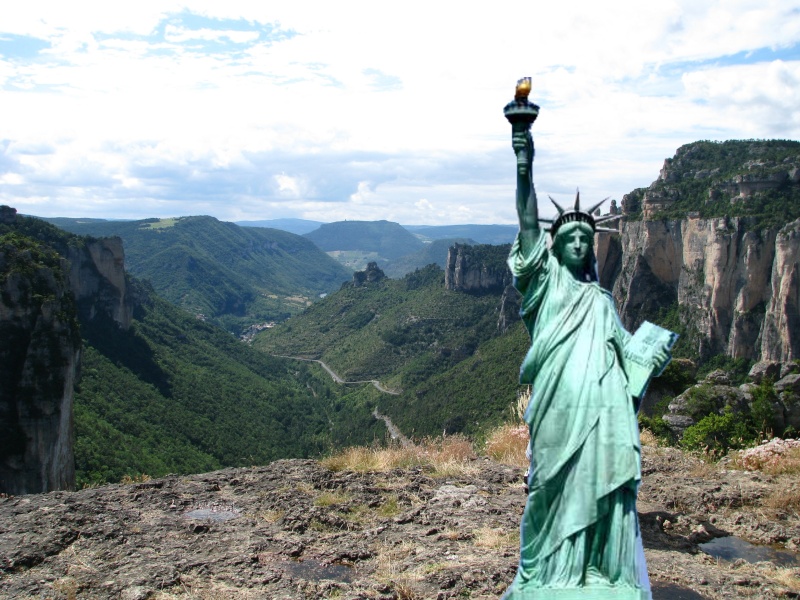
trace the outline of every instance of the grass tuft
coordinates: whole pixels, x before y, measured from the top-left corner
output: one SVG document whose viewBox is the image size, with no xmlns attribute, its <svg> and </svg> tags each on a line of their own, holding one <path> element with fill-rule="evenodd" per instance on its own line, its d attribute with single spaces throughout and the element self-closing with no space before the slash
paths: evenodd
<svg viewBox="0 0 800 600">
<path fill-rule="evenodd" d="M 526 451 L 529 441 L 529 435 L 527 426 L 523 424 L 507 424 L 496 428 L 489 433 L 485 446 L 486 455 L 498 462 L 519 467 L 527 467 L 529 462 L 526 456 Z"/>
</svg>

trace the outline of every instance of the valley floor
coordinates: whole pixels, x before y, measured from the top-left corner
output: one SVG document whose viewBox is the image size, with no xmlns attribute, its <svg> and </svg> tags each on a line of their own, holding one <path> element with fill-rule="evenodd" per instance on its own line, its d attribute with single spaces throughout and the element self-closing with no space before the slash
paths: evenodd
<svg viewBox="0 0 800 600">
<path fill-rule="evenodd" d="M 498 598 L 514 576 L 518 554 L 518 526 L 525 498 L 521 483 L 522 470 L 481 458 L 468 462 L 460 473 L 441 478 L 420 467 L 380 472 L 332 471 L 312 460 L 281 460 L 262 467 L 235 469 L 67 492 L 0 498 L 0 598 L 101 599 L 283 599 L 326 598 L 357 599 Z M 721 562 L 699 552 L 697 544 L 730 533 L 754 541 L 792 548 L 800 542 L 800 524 L 792 509 L 770 508 L 769 498 L 797 491 L 797 481 L 710 467 L 673 449 L 645 448 L 639 512 L 655 600 L 799 597 L 798 569 L 781 569 L 770 563 Z"/>
</svg>

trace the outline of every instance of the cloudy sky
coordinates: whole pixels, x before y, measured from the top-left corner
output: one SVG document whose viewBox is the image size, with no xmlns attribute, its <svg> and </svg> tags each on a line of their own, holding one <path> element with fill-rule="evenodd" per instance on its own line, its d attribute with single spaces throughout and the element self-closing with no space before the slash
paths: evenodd
<svg viewBox="0 0 800 600">
<path fill-rule="evenodd" d="M 38 216 L 137 218 L 208 214 L 229 221 L 295 217 L 322 221 L 387 219 L 405 224 L 514 223 L 514 163 L 509 126 L 501 114 L 519 76 L 533 77 L 532 99 L 542 107 L 533 131 L 537 148 L 535 180 L 539 198 L 569 199 L 579 186 L 584 199 L 614 198 L 651 183 L 678 146 L 701 139 L 800 138 L 800 0 L 691 0 L 576 2 L 335 1 L 141 0 L 134 2 L 27 2 L 5 2 L 0 9 L 0 202 Z"/>
</svg>

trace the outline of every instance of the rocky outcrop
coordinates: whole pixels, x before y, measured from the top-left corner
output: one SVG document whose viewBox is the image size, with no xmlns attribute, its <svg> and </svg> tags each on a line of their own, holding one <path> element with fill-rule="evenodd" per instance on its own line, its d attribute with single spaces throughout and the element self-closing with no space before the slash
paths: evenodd
<svg viewBox="0 0 800 600">
<path fill-rule="evenodd" d="M 783 364 L 766 362 L 756 363 L 749 374 L 756 383 L 747 383 L 737 386 L 732 384 L 728 374 L 720 370 L 711 372 L 701 381 L 678 395 L 670 402 L 667 413 L 662 417 L 676 437 L 680 439 L 688 428 L 696 423 L 707 414 L 715 414 L 722 415 L 729 411 L 739 414 L 746 415 L 752 412 L 754 400 L 758 391 L 758 384 L 765 380 L 774 381 L 771 390 L 772 420 L 768 427 L 774 434 L 783 435 L 788 431 L 800 431 L 800 365 L 793 363 Z M 785 373 L 775 382 L 781 372 Z"/>
<path fill-rule="evenodd" d="M 520 320 L 521 298 L 519 292 L 512 285 L 508 285 L 503 291 L 500 302 L 499 314 L 497 328 L 499 334 L 505 333 L 509 328 Z"/>
<path fill-rule="evenodd" d="M 626 219 L 621 225 L 620 248 L 601 237 L 596 248 L 603 286 L 612 290 L 625 326 L 634 330 L 643 319 L 681 323 L 682 345 L 703 360 L 718 354 L 751 360 L 790 361 L 800 357 L 800 219 L 779 223 L 780 211 L 795 205 L 800 189 L 800 143 L 782 140 L 697 142 L 680 147 L 673 158 L 666 160 L 657 180 L 624 196 L 621 205 Z M 700 209 L 716 215 L 732 212 L 757 216 L 700 218 Z"/>
<path fill-rule="evenodd" d="M 69 489 L 74 486 L 75 476 L 73 453 L 73 389 L 79 365 L 81 344 L 73 296 L 69 288 L 67 262 L 53 251 L 28 240 L 18 240 L 0 245 L 0 387 L 0 492 L 20 494 Z"/>
<path fill-rule="evenodd" d="M 501 292 L 512 283 L 512 278 L 509 270 L 505 262 L 510 249 L 509 245 L 496 246 L 455 244 L 449 250 L 445 268 L 445 289 L 469 292 L 484 292 L 488 291 Z"/>
<path fill-rule="evenodd" d="M 355 287 L 359 287 L 369 283 L 375 283 L 380 281 L 386 279 L 386 275 L 378 266 L 376 262 L 370 262 L 364 271 L 358 271 L 353 274 L 352 285 Z"/>
<path fill-rule="evenodd" d="M 775 242 L 774 259 L 770 275 L 770 296 L 764 319 L 761 352 L 762 359 L 786 362 L 800 358 L 800 218 L 784 227 L 778 232 Z"/>
<path fill-rule="evenodd" d="M 420 467 L 397 468 L 383 472 L 330 471 L 313 460 L 283 460 L 259 467 L 235 469 L 27 497 L 0 497 L 0 598 L 79 598 L 83 600 L 180 598 L 361 599 L 365 600 L 499 598 L 514 578 L 519 556 L 519 520 L 526 498 L 521 484 L 522 470 L 479 458 L 471 462 L 469 476 L 453 472 L 444 478 Z M 778 511 L 764 506 L 770 498 L 786 497 L 789 481 L 733 469 L 710 472 L 706 464 L 675 449 L 642 447 L 643 479 L 637 507 L 654 600 L 701 598 L 795 598 L 792 580 L 768 561 L 752 567 L 716 560 L 700 552 L 697 544 L 729 533 L 757 542 L 795 549 L 800 541 L 800 526 L 788 508 Z M 700 465 L 708 475 L 696 476 Z"/>
</svg>

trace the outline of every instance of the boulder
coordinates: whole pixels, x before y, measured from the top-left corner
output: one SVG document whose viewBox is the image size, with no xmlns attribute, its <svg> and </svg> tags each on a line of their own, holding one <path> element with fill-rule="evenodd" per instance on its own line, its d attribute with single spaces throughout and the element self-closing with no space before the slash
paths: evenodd
<svg viewBox="0 0 800 600">
<path fill-rule="evenodd" d="M 774 381 L 780 378 L 781 368 L 781 363 L 774 361 L 760 361 L 755 363 L 749 372 L 747 376 L 756 383 L 760 383 L 763 379 L 767 378 Z"/>
</svg>

